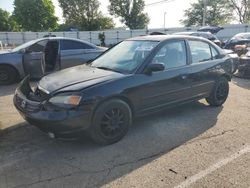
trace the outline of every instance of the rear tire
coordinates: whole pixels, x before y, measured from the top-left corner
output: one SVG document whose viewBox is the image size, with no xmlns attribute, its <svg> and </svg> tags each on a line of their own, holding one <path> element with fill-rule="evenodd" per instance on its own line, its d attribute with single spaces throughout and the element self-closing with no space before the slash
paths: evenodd
<svg viewBox="0 0 250 188">
<path fill-rule="evenodd" d="M 125 102 L 121 100 L 117 99 L 113 99 L 113 100 L 108 101 L 101 104 L 97 109 L 94 115 L 92 120 L 92 124 L 89 131 L 91 139 L 96 143 L 98 144 L 107 145 L 115 143 L 122 139 L 127 133 L 132 123 L 132 113 L 130 108 L 128 104 Z"/>
<path fill-rule="evenodd" d="M 208 98 L 206 98 L 206 101 L 212 106 L 220 106 L 224 104 L 228 96 L 229 92 L 229 87 L 228 80 L 224 77 L 220 77 L 216 82 L 212 92 Z"/>
<path fill-rule="evenodd" d="M 3 65 L 1 66 L 0 67 L 0 85 L 6 85 L 15 83 L 18 79 L 18 75 L 16 70 L 13 68 L 9 66 Z"/>
</svg>

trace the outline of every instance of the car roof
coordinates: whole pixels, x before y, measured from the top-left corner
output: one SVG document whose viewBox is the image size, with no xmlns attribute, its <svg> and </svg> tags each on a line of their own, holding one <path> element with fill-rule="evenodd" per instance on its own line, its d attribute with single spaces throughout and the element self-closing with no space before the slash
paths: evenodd
<svg viewBox="0 0 250 188">
<path fill-rule="evenodd" d="M 250 38 L 250 33 L 248 32 L 246 33 L 239 33 L 232 37 L 235 38 Z"/>
<path fill-rule="evenodd" d="M 68 40 L 80 42 L 85 43 L 91 46 L 96 47 L 95 45 L 86 41 L 85 41 L 78 39 L 66 37 L 45 37 L 41 38 L 33 40 L 34 42 L 34 43 L 45 40 Z"/>
<path fill-rule="evenodd" d="M 173 34 L 176 35 L 189 35 L 196 34 L 200 34 L 203 35 L 201 34 L 211 35 L 215 35 L 210 32 L 200 31 L 189 31 L 187 32 L 178 32 Z"/>
<path fill-rule="evenodd" d="M 131 38 L 124 41 L 152 41 L 161 42 L 169 40 L 180 39 L 190 39 L 202 41 L 208 43 L 215 48 L 222 54 L 223 53 L 221 49 L 219 47 L 209 40 L 203 37 L 192 36 L 188 35 L 145 35 L 147 36 L 142 36 Z"/>
<path fill-rule="evenodd" d="M 184 35 L 144 35 L 146 36 L 141 36 L 128 39 L 126 40 L 129 41 L 137 41 L 135 40 L 142 41 L 156 41 L 161 42 L 166 40 L 175 39 L 192 39 L 204 41 L 208 41 L 207 39 L 200 37 Z"/>
</svg>

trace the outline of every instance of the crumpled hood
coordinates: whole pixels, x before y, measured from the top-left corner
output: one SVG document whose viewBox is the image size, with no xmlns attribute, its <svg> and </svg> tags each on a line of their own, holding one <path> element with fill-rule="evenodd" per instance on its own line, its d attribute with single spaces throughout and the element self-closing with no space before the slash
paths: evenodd
<svg viewBox="0 0 250 188">
<path fill-rule="evenodd" d="M 41 90 L 48 93 L 48 94 L 53 93 L 60 91 L 64 91 L 81 90 L 94 85 L 117 78 L 124 76 L 123 74 L 118 73 L 110 71 L 103 70 L 84 65 L 80 65 L 75 67 L 69 68 L 46 76 L 41 79 L 38 85 Z"/>
</svg>

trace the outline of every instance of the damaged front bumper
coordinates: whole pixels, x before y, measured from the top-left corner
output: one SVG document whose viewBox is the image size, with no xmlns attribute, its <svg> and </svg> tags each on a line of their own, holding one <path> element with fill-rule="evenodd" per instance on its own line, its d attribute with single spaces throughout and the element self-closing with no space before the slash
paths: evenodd
<svg viewBox="0 0 250 188">
<path fill-rule="evenodd" d="M 91 111 L 86 111 L 82 108 L 70 109 L 72 110 L 62 109 L 60 110 L 51 108 L 47 109 L 45 108 L 47 100 L 41 101 L 34 101 L 30 95 L 35 95 L 31 88 L 29 84 L 29 79 L 27 76 L 22 82 L 18 88 L 16 89 L 13 101 L 16 108 L 25 120 L 31 124 L 37 127 L 41 130 L 47 133 L 53 134 L 57 137 L 62 138 L 69 138 L 76 137 L 89 127 L 91 123 Z"/>
</svg>

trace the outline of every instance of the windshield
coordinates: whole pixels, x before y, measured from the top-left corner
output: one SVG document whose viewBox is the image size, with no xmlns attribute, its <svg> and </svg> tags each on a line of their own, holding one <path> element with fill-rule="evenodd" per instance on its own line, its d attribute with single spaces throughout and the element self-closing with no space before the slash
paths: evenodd
<svg viewBox="0 0 250 188">
<path fill-rule="evenodd" d="M 17 52 L 23 49 L 25 49 L 30 46 L 39 41 L 40 40 L 33 40 L 31 41 L 30 41 L 19 46 L 11 50 L 13 52 Z"/>
<path fill-rule="evenodd" d="M 155 41 L 124 41 L 119 44 L 95 60 L 91 65 L 92 67 L 96 67 L 102 69 L 110 70 L 123 73 L 130 73 L 134 71 L 145 59 L 150 53 L 152 50 L 159 42 Z"/>
</svg>

